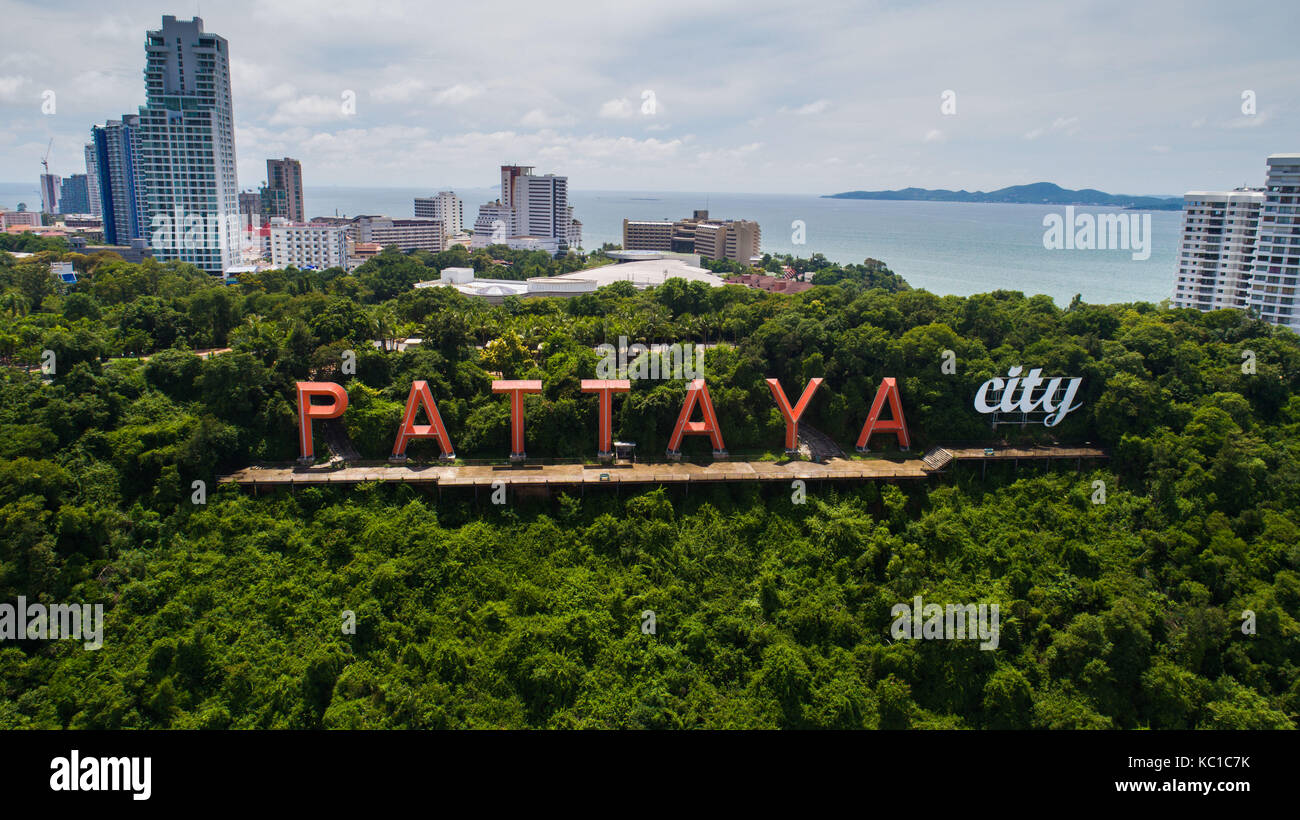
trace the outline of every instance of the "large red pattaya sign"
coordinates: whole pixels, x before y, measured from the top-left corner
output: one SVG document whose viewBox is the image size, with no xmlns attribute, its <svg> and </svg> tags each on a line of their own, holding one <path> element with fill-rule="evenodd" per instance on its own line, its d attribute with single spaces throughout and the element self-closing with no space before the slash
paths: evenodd
<svg viewBox="0 0 1300 820">
<path fill-rule="evenodd" d="M 426 381 L 416 381 L 412 385 L 392 452 L 393 460 L 405 459 L 409 441 L 432 437 L 438 442 L 444 459 L 454 458 L 454 447 Z M 720 425 L 705 379 L 695 379 L 687 385 L 686 397 L 670 438 L 667 453 L 672 458 L 680 457 L 680 445 L 685 435 L 708 435 L 716 457 L 727 454 Z M 340 418 L 348 407 L 348 395 L 340 385 L 330 382 L 298 382 L 297 387 L 301 461 L 308 462 L 314 459 L 312 421 Z M 857 442 L 857 450 L 865 453 L 869 438 L 877 434 L 894 434 L 901 448 L 909 448 L 910 442 L 897 384 L 894 378 L 884 378 L 880 384 Z M 612 457 L 612 417 L 613 393 L 631 391 L 630 380 L 582 379 L 581 391 L 599 396 L 597 453 L 601 459 Z M 492 383 L 493 392 L 508 395 L 511 403 L 511 461 L 524 460 L 524 394 L 543 392 L 540 380 L 497 380 Z M 786 423 L 785 446 L 788 453 L 797 447 L 799 421 L 823 380 L 815 378 L 810 380 L 793 408 L 776 378 L 765 380 Z M 428 423 L 422 425 L 415 422 L 421 410 Z M 880 418 L 887 403 L 891 418 Z M 317 403 L 311 400 L 318 397 L 330 401 Z M 702 418 L 691 420 L 698 413 Z"/>
</svg>

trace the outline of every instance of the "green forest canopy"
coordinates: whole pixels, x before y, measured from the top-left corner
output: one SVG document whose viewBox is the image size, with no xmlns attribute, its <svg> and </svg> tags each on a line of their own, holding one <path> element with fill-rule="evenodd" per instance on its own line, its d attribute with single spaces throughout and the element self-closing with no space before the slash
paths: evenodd
<svg viewBox="0 0 1300 820">
<path fill-rule="evenodd" d="M 381 254 L 355 271 L 266 271 L 225 287 L 190 266 L 70 253 L 51 247 L 20 261 L 0 252 L 0 600 L 103 603 L 106 613 L 104 648 L 86 652 L 74 641 L 0 643 L 0 727 L 645 727 L 1294 728 L 1300 709 L 1300 451 L 1300 340 L 1235 310 L 1204 313 L 1145 304 L 1056 306 L 1049 298 L 1002 291 L 965 298 L 915 291 L 883 265 L 769 258 L 764 267 L 793 264 L 823 285 L 794 296 L 671 282 L 644 292 L 620 283 L 574 299 L 509 300 L 495 307 L 443 288 L 411 289 L 445 265 L 470 265 L 485 275 L 526 277 L 575 270 L 602 260 L 511 251 Z M 813 375 L 826 378 L 805 420 L 843 444 L 853 441 L 881 377 L 898 377 L 914 447 L 991 435 L 969 403 L 979 383 L 1017 364 L 1084 378 L 1083 406 L 1051 433 L 1108 447 L 1111 461 L 1093 472 L 958 468 L 922 484 L 812 485 L 802 506 L 781 486 L 596 493 L 496 506 L 471 495 L 374 484 L 254 496 L 214 484 L 219 472 L 296 455 L 294 381 L 340 380 L 352 397 L 345 427 L 364 455 L 387 455 L 411 380 L 427 379 L 461 456 L 502 459 L 508 448 L 508 405 L 487 389 L 492 373 L 543 380 L 544 394 L 528 399 L 529 448 L 553 457 L 593 457 L 596 398 L 577 391 L 596 365 L 594 346 L 621 336 L 644 343 L 703 342 L 709 386 L 733 451 L 779 451 L 784 427 L 762 379 L 775 376 L 793 394 Z M 1001 644 L 988 653 L 967 641 L 892 641 L 890 608 L 919 594 L 929 601 L 1000 604 Z M 682 402 L 682 382 L 641 382 L 615 405 L 616 435 L 659 453 Z M 81 280 L 69 289 L 48 275 L 50 259 L 73 260 Z M 55 350 L 57 371 L 47 384 L 35 370 L 43 350 Z M 357 352 L 356 376 L 339 372 L 342 350 Z M 401 353 L 385 342 L 410 335 L 425 341 Z M 957 354 L 957 375 L 940 374 L 943 350 Z M 193 481 L 208 483 L 207 504 L 191 504 Z M 412 444 L 412 456 L 437 456 L 435 443 Z M 344 609 L 356 613 L 355 635 L 341 630 Z M 192 350 L 226 347 L 232 352 L 201 360 Z M 644 611 L 656 613 L 656 633 L 642 633 Z M 1241 632 L 1244 611 L 1254 612 L 1255 635 Z M 1094 504 L 1094 481 L 1106 482 L 1106 503 Z"/>
</svg>

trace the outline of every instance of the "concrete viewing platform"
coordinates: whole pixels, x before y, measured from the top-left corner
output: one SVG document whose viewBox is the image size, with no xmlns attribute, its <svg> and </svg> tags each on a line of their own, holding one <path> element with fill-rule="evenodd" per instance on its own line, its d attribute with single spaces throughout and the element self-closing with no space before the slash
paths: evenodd
<svg viewBox="0 0 1300 820">
<path fill-rule="evenodd" d="M 797 480 L 915 480 L 938 474 L 951 462 L 974 462 L 1061 459 L 1077 460 L 1106 458 L 1105 451 L 1095 447 L 1045 446 L 1011 447 L 935 447 L 925 457 L 894 460 L 879 458 L 852 459 L 832 458 L 822 462 L 798 460 L 780 461 L 752 461 L 724 460 L 701 463 L 692 462 L 588 464 L 408 464 L 344 462 L 306 466 L 290 465 L 252 466 L 218 478 L 219 482 L 259 488 L 329 484 L 348 485 L 382 481 L 434 485 L 452 488 L 490 487 L 499 480 L 507 485 L 555 486 L 734 482 L 739 481 L 786 482 Z"/>
<path fill-rule="evenodd" d="M 509 485 L 551 485 L 700 483 L 740 481 L 845 480 L 922 479 L 929 474 L 919 458 L 901 461 L 832 459 L 824 463 L 801 461 L 718 461 L 702 464 L 683 462 L 676 463 L 513 465 L 376 464 L 372 465 L 250 467 L 220 478 L 219 482 L 264 487 L 324 484 L 355 484 L 373 481 L 432 484 L 442 487 L 489 487 L 500 480 Z"/>
</svg>

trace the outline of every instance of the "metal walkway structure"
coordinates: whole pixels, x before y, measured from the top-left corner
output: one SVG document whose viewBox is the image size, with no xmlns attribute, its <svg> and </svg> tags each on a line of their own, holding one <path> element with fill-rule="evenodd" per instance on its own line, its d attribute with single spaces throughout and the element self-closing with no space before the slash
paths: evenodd
<svg viewBox="0 0 1300 820">
<path fill-rule="evenodd" d="M 1041 446 L 1035 447 L 963 447 L 935 447 L 922 458 L 895 460 L 879 458 L 832 458 L 822 462 L 800 461 L 738 461 L 590 464 L 405 464 L 350 462 L 306 466 L 284 465 L 253 466 L 219 477 L 217 481 L 256 489 L 318 485 L 353 485 L 368 482 L 395 482 L 453 488 L 492 487 L 500 481 L 509 486 L 556 487 L 590 485 L 708 484 L 722 482 L 790 482 L 794 480 L 883 481 L 917 480 L 940 474 L 955 464 L 1032 461 L 1076 460 L 1081 468 L 1083 459 L 1107 459 L 1105 451 L 1096 447 Z"/>
</svg>

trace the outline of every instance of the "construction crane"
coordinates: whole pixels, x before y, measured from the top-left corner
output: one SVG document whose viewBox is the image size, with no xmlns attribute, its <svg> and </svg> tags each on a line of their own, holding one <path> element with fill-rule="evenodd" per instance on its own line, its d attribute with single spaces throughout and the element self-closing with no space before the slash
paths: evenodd
<svg viewBox="0 0 1300 820">
<path fill-rule="evenodd" d="M 51 138 L 47 147 L 47 149 L 41 163 L 47 175 L 49 171 L 48 160 L 52 148 L 53 138 Z"/>
</svg>

